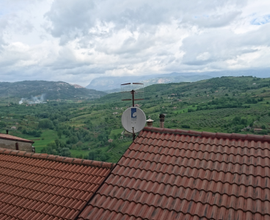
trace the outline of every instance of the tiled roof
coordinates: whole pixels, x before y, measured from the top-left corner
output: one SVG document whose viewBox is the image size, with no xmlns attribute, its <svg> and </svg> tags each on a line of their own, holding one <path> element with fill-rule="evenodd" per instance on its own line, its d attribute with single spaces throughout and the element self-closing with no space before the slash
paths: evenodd
<svg viewBox="0 0 270 220">
<path fill-rule="evenodd" d="M 114 165 L 110 163 L 62 157 L 53 155 L 29 153 L 21 151 L 9 150 L 0 148 L 0 219 L 75 219 L 79 214 L 94 193 L 110 172 Z"/>
<path fill-rule="evenodd" d="M 27 142 L 34 143 L 34 141 L 29 140 L 14 136 L 7 134 L 1 134 L 0 132 L 0 139 L 4 139 L 18 141 Z"/>
<path fill-rule="evenodd" d="M 168 220 L 177 219 L 270 219 L 270 136 L 213 133 L 153 128 L 144 128 L 120 160 L 110 175 L 80 215 L 78 219 L 164 219 Z"/>
</svg>

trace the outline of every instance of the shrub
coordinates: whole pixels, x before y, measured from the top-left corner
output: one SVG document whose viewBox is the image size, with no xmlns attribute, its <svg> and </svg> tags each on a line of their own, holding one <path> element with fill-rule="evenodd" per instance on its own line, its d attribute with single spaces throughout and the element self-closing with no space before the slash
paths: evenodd
<svg viewBox="0 0 270 220">
<path fill-rule="evenodd" d="M 265 130 L 263 130 L 258 133 L 262 135 L 267 135 L 267 131 Z"/>
<path fill-rule="evenodd" d="M 188 125 L 183 125 L 180 127 L 185 128 L 190 128 L 190 126 Z"/>
</svg>

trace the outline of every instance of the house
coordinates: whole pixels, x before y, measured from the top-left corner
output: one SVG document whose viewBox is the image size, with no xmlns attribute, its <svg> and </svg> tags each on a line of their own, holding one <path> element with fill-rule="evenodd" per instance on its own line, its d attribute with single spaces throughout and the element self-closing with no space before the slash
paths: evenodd
<svg viewBox="0 0 270 220">
<path fill-rule="evenodd" d="M 0 219 L 76 219 L 87 203 L 109 174 L 114 165 L 110 163 L 87 160 L 61 157 L 53 155 L 30 153 L 23 151 L 19 151 L 0 148 Z"/>
<path fill-rule="evenodd" d="M 270 219 L 270 136 L 215 133 L 145 127 L 125 153 L 97 192 L 79 216 L 79 220 L 94 219 L 157 219 L 161 220 L 182 219 Z"/>
<path fill-rule="evenodd" d="M 255 128 L 253 129 L 255 133 L 259 133 L 264 130 L 261 128 Z"/>
<path fill-rule="evenodd" d="M 29 140 L 14 136 L 7 134 L 1 134 L 0 132 L 0 148 L 2 148 L 18 150 L 30 152 L 34 151 L 34 147 L 32 147 L 34 141 Z"/>
<path fill-rule="evenodd" d="M 5 149 L 0 149 L 0 219 L 73 219 L 88 220 L 97 219 L 101 220 L 152 219 L 182 219 L 270 219 L 270 136 L 215 133 L 186 130 L 145 127 L 130 146 L 116 165 L 109 163 L 56 156 L 44 154 L 37 154 Z"/>
</svg>

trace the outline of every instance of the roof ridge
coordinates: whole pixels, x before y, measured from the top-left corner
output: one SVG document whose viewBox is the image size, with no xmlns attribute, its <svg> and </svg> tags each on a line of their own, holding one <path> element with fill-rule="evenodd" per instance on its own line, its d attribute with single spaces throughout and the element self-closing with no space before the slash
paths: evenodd
<svg viewBox="0 0 270 220">
<path fill-rule="evenodd" d="M 6 149 L 7 148 L 0 148 L 0 154 L 2 154 L 18 156 L 30 158 L 47 160 L 65 163 L 70 164 L 81 165 L 104 168 L 112 170 L 114 168 L 115 164 L 116 163 L 112 163 L 99 161 L 85 159 L 81 159 L 68 157 L 64 157 L 56 155 L 53 155 L 41 153 L 35 153 L 23 151 Z"/>
<path fill-rule="evenodd" d="M 169 134 L 178 134 L 183 135 L 196 136 L 212 138 L 234 139 L 248 140 L 259 141 L 265 141 L 270 142 L 270 135 L 258 135 L 248 134 L 228 133 L 224 133 L 216 132 L 218 133 L 210 132 L 203 132 L 191 130 L 173 129 L 162 128 L 154 127 L 143 127 L 145 128 L 141 131 L 146 131 L 162 133 Z"/>
</svg>

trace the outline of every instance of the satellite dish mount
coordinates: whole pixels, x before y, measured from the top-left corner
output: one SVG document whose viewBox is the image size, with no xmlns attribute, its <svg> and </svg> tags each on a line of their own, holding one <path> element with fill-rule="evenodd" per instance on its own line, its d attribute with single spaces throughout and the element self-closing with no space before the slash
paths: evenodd
<svg viewBox="0 0 270 220">
<path fill-rule="evenodd" d="M 125 84 L 121 84 L 122 96 L 122 101 L 132 101 L 132 107 L 129 108 L 125 110 L 125 111 L 122 115 L 122 119 L 121 119 L 123 127 L 125 128 L 125 130 L 133 134 L 133 142 L 135 139 L 135 133 L 139 132 L 144 128 L 146 120 L 146 117 L 144 113 L 140 108 L 136 107 L 135 106 L 135 101 L 140 100 L 144 100 L 143 95 L 144 94 L 143 87 L 143 83 L 123 83 Z M 130 99 L 130 93 L 132 97 Z M 135 99 L 135 93 L 137 97 Z"/>
</svg>

